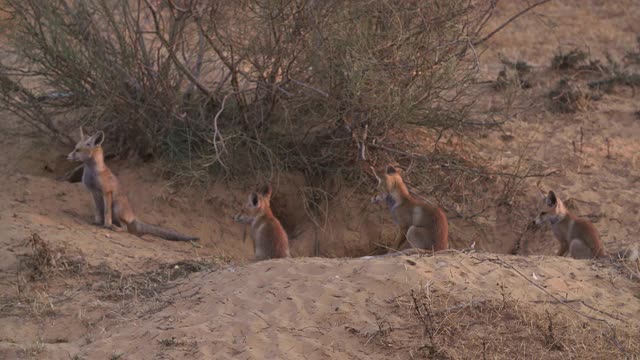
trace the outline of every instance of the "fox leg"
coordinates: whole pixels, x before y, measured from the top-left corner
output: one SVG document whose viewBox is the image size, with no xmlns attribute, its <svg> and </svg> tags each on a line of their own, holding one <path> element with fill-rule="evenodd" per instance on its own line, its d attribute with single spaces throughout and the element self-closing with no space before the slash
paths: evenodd
<svg viewBox="0 0 640 360">
<path fill-rule="evenodd" d="M 582 240 L 578 239 L 573 239 L 569 246 L 569 253 L 572 258 L 579 259 L 590 259 L 593 257 L 590 249 Z"/>
<path fill-rule="evenodd" d="M 110 228 L 115 231 L 121 232 L 125 231 L 121 217 L 121 206 L 120 202 L 117 197 L 112 199 L 112 224 Z"/>
<path fill-rule="evenodd" d="M 411 247 L 416 248 L 428 250 L 433 250 L 435 244 L 429 233 L 429 230 L 423 227 L 411 226 L 407 233 L 407 240 L 411 246 Z"/>
<path fill-rule="evenodd" d="M 104 194 L 103 192 L 104 208 L 104 227 L 110 229 L 114 228 L 113 227 L 112 219 L 113 211 L 113 193 L 111 192 L 105 192 Z"/>
<path fill-rule="evenodd" d="M 400 227 L 395 240 L 395 244 L 397 244 L 395 248 L 396 250 L 400 250 L 407 240 L 407 233 L 409 229 L 408 227 Z"/>
<path fill-rule="evenodd" d="M 92 192 L 92 196 L 95 204 L 95 212 L 94 225 L 103 225 L 104 223 L 104 201 L 103 196 L 99 193 Z"/>
<path fill-rule="evenodd" d="M 565 255 L 569 249 L 569 245 L 567 242 L 563 241 L 561 241 L 561 245 L 560 249 L 557 254 L 557 256 L 565 256 Z"/>
</svg>

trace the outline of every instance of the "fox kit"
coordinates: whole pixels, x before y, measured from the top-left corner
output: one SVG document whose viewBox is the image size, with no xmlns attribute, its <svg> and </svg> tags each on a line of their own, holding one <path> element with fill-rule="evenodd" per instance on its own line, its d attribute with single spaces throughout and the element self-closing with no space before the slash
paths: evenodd
<svg viewBox="0 0 640 360">
<path fill-rule="evenodd" d="M 127 231 L 138 236 L 148 234 L 169 240 L 184 241 L 198 240 L 199 238 L 180 234 L 172 230 L 162 228 L 142 222 L 135 217 L 126 194 L 116 177 L 105 164 L 103 150 L 101 146 L 105 136 L 104 132 L 100 131 L 92 136 L 85 137 L 81 127 L 80 130 L 81 138 L 73 150 L 68 156 L 68 160 L 83 162 L 84 166 L 82 181 L 93 197 L 95 205 L 95 224 L 117 231 L 122 230 L 119 226 L 123 225 L 127 226 Z"/>
<path fill-rule="evenodd" d="M 547 221 L 551 224 L 552 232 L 561 245 L 557 255 L 562 256 L 568 255 L 577 259 L 587 259 L 608 257 L 595 227 L 587 220 L 578 218 L 569 212 L 563 203 L 556 195 L 553 191 L 549 191 L 542 201 L 541 210 L 534 222 L 539 225 Z"/>
<path fill-rule="evenodd" d="M 234 221 L 244 224 L 250 224 L 250 235 L 254 243 L 255 257 L 257 261 L 275 258 L 285 258 L 290 256 L 288 241 L 288 237 L 279 220 L 274 216 L 270 207 L 270 202 L 272 191 L 271 185 L 268 184 L 258 191 L 250 194 L 244 209 L 244 214 L 240 213 L 234 216 Z"/>
<path fill-rule="evenodd" d="M 448 221 L 444 212 L 439 208 L 428 204 L 415 198 L 411 195 L 398 171 L 392 166 L 387 166 L 383 175 L 383 179 L 379 179 L 372 167 L 374 175 L 377 179 L 380 193 L 372 198 L 372 203 L 383 201 L 388 205 L 394 221 L 398 226 L 399 230 L 396 240 L 397 249 L 402 251 L 402 247 L 407 241 L 411 247 L 438 251 L 448 249 Z"/>
</svg>

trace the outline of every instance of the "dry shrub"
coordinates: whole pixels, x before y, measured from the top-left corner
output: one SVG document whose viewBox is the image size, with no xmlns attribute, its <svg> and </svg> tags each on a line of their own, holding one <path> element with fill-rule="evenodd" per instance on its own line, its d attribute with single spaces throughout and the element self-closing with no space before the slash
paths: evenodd
<svg viewBox="0 0 640 360">
<path fill-rule="evenodd" d="M 616 86 L 627 86 L 634 89 L 640 86 L 640 73 L 637 73 L 625 71 L 620 71 L 622 72 L 617 72 L 610 76 L 606 78 L 589 82 L 588 85 L 591 89 L 603 91 L 607 93 L 611 93 Z"/>
<path fill-rule="evenodd" d="M 627 52 L 624 57 L 625 62 L 629 64 L 638 65 L 640 65 L 640 36 L 636 36 L 636 49 L 627 51 Z"/>
<path fill-rule="evenodd" d="M 587 92 L 577 83 L 571 80 L 564 78 L 559 81 L 554 89 L 551 90 L 548 95 L 550 102 L 551 110 L 559 112 L 566 113 L 579 111 L 583 111 L 587 109 L 591 101 L 597 99 L 597 97 Z"/>
<path fill-rule="evenodd" d="M 580 49 L 576 48 L 566 52 L 559 50 L 557 54 L 552 58 L 551 65 L 552 68 L 558 70 L 563 70 L 576 69 L 586 64 L 589 57 L 588 53 Z"/>
<path fill-rule="evenodd" d="M 96 284 L 94 288 L 102 293 L 101 299 L 116 301 L 135 298 L 150 298 L 155 297 L 162 291 L 166 289 L 169 283 L 175 280 L 186 277 L 192 273 L 216 269 L 222 265 L 228 263 L 229 259 L 219 258 L 214 258 L 210 259 L 190 260 L 184 260 L 174 263 L 162 265 L 156 270 L 141 274 L 128 275 L 124 275 L 112 269 L 103 269 L 99 271 L 99 275 L 106 276 L 105 280 Z"/>
<path fill-rule="evenodd" d="M 52 275 L 67 274 L 78 274 L 82 272 L 86 264 L 82 256 L 77 256 L 69 257 L 64 247 L 53 247 L 37 233 L 34 233 L 26 240 L 25 245 L 29 247 L 31 251 L 20 259 L 21 268 L 28 269 L 31 280 L 40 280 L 48 278 Z"/>
<path fill-rule="evenodd" d="M 2 60 L 0 82 L 3 89 L 0 105 L 42 130 L 71 144 L 70 132 L 80 125 L 107 131 L 109 148 L 123 155 L 132 151 L 145 158 L 161 157 L 170 163 L 175 174 L 201 178 L 217 172 L 236 175 L 281 169 L 300 170 L 311 180 L 323 179 L 328 174 L 352 178 L 362 170 L 352 165 L 365 157 L 393 157 L 389 150 L 365 146 L 384 143 L 388 132 L 414 122 L 430 128 L 464 127 L 462 120 L 473 100 L 466 91 L 478 71 L 475 44 L 481 43 L 483 28 L 491 16 L 495 1 L 386 1 L 244 0 L 231 2 L 143 0 L 34 1 L 6 0 L 3 10 L 10 15 L 9 45 Z"/>
<path fill-rule="evenodd" d="M 640 342 L 637 337 L 637 328 L 624 322 L 615 327 L 581 317 L 565 308 L 552 303 L 546 304 L 525 303 L 512 298 L 505 286 L 500 286 L 501 294 L 495 294 L 489 299 L 477 299 L 470 301 L 457 302 L 448 291 L 432 287 L 423 291 L 414 291 L 394 299 L 394 312 L 388 316 L 389 320 L 378 319 L 378 329 L 371 331 L 348 329 L 351 333 L 362 336 L 368 343 L 389 354 L 389 357 L 447 359 L 498 359 L 531 358 L 558 359 L 575 358 L 588 359 L 621 358 L 640 352 Z"/>
<path fill-rule="evenodd" d="M 511 86 L 515 86 L 521 89 L 528 89 L 532 87 L 531 81 L 528 79 L 533 67 L 526 62 L 521 60 L 514 62 L 502 57 L 501 61 L 503 65 L 503 69 L 499 73 L 494 85 L 495 90 L 503 90 Z"/>
</svg>

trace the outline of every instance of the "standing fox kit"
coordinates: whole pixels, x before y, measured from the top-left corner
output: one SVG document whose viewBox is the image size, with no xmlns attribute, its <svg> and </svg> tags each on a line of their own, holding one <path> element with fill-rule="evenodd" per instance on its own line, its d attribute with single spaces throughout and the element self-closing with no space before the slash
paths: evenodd
<svg viewBox="0 0 640 360">
<path fill-rule="evenodd" d="M 234 221 L 244 224 L 250 224 L 250 235 L 254 243 L 255 257 L 257 261 L 275 258 L 285 258 L 290 256 L 288 241 L 288 237 L 279 220 L 274 216 L 270 207 L 270 200 L 272 192 L 272 187 L 268 184 L 258 191 L 250 194 L 247 203 L 242 212 L 234 216 Z"/>
<path fill-rule="evenodd" d="M 448 221 L 444 212 L 439 208 L 415 198 L 411 195 L 398 171 L 392 166 L 387 166 L 381 180 L 372 168 L 374 175 L 378 179 L 379 194 L 372 198 L 372 203 L 383 201 L 387 203 L 394 221 L 398 227 L 398 232 L 395 243 L 400 251 L 407 241 L 411 247 L 438 251 L 448 249 Z"/>
<path fill-rule="evenodd" d="M 127 196 L 117 178 L 105 164 L 103 150 L 101 145 L 105 137 L 104 132 L 100 131 L 92 136 L 86 137 L 80 127 L 81 138 L 73 150 L 68 156 L 68 160 L 83 162 L 84 166 L 82 182 L 92 195 L 95 205 L 95 225 L 102 225 L 106 228 L 118 231 L 122 230 L 119 226 L 123 225 L 127 226 L 127 231 L 138 236 L 148 234 L 169 240 L 184 241 L 198 240 L 199 238 L 180 234 L 175 231 L 144 223 L 136 218 L 131 207 Z"/>
<path fill-rule="evenodd" d="M 545 222 L 549 222 L 554 235 L 561 245 L 557 255 L 562 256 L 568 255 L 577 259 L 586 259 L 608 257 L 601 241 L 597 230 L 590 222 L 584 219 L 578 218 L 569 212 L 563 203 L 556 195 L 553 191 L 549 191 L 547 195 L 543 197 L 540 214 L 535 218 L 535 223 L 539 225 Z"/>
</svg>

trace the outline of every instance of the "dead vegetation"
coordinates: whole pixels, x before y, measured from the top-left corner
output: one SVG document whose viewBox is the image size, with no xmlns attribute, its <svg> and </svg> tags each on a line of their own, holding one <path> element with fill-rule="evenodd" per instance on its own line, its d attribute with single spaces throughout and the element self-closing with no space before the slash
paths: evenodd
<svg viewBox="0 0 640 360">
<path fill-rule="evenodd" d="M 86 264 L 84 259 L 81 255 L 69 256 L 65 247 L 59 246 L 53 246 L 42 238 L 38 233 L 32 233 L 30 237 L 26 239 L 24 244 L 30 251 L 20 259 L 21 268 L 29 272 L 29 276 L 32 281 L 43 280 L 55 275 L 76 275 L 81 273 L 85 268 Z"/>
<path fill-rule="evenodd" d="M 401 353 L 413 358 L 423 357 L 433 359 L 463 359 L 467 358 L 498 359 L 526 358 L 535 354 L 546 359 L 585 358 L 583 359 L 626 358 L 640 353 L 640 343 L 636 336 L 638 330 L 633 325 L 623 322 L 612 325 L 607 321 L 595 321 L 572 312 L 574 307 L 590 310 L 586 304 L 569 300 L 562 306 L 553 300 L 546 302 L 527 302 L 513 298 L 505 284 L 499 284 L 500 294 L 490 294 L 484 299 L 461 300 L 436 284 L 428 283 L 424 287 L 392 300 L 393 311 L 386 318 L 395 320 L 379 320 L 379 330 L 372 332 L 364 332 L 354 329 L 350 332 L 366 338 L 366 342 L 397 356 Z"/>
<path fill-rule="evenodd" d="M 0 295 L 0 316 L 22 315 L 39 316 L 48 316 L 57 314 L 57 307 L 67 302 L 74 295 L 66 295 L 77 293 L 79 285 L 100 300 L 123 304 L 130 304 L 142 299 L 157 298 L 161 292 L 167 289 L 172 282 L 196 272 L 215 270 L 228 263 L 229 259 L 221 257 L 186 260 L 161 265 L 158 269 L 146 273 L 125 275 L 103 265 L 95 267 L 88 266 L 81 255 L 69 256 L 74 252 L 64 247 L 53 247 L 37 233 L 33 233 L 23 244 L 29 251 L 20 257 L 20 267 L 16 276 L 15 293 Z M 75 279 L 77 282 L 71 289 L 65 280 Z"/>
<path fill-rule="evenodd" d="M 558 112 L 569 113 L 579 111 L 585 111 L 589 108 L 591 101 L 596 100 L 598 97 L 588 92 L 578 83 L 567 78 L 564 78 L 557 82 L 555 88 L 550 91 L 548 95 L 551 109 Z"/>
<path fill-rule="evenodd" d="M 520 89 L 528 89 L 533 86 L 529 77 L 532 71 L 533 67 L 525 61 L 519 60 L 515 62 L 502 57 L 501 61 L 503 65 L 503 69 L 499 73 L 497 78 L 493 85 L 496 90 L 504 90 L 512 86 L 514 86 Z"/>
<path fill-rule="evenodd" d="M 484 35 L 484 27 L 494 11 L 495 1 L 401 2 L 384 3 L 328 1 L 270 2 L 251 0 L 230 3 L 154 1 L 98 0 L 58 3 L 8 0 L 2 10 L 11 15 L 8 54 L 2 64 L 2 106 L 43 131 L 71 144 L 70 133 L 80 125 L 104 130 L 117 154 L 135 153 L 145 159 L 160 157 L 168 161 L 180 176 L 203 178 L 214 172 L 235 175 L 285 169 L 302 171 L 311 179 L 322 178 L 329 170 L 351 176 L 360 169 L 349 165 L 361 159 L 358 143 L 364 135 L 367 143 L 385 144 L 387 132 L 418 120 L 427 128 L 459 127 L 472 100 L 466 90 L 478 71 L 476 47 L 496 32 Z M 369 147 L 367 157 L 388 153 L 384 149 Z"/>
<path fill-rule="evenodd" d="M 167 289 L 170 283 L 178 279 L 186 277 L 192 273 L 204 271 L 211 271 L 219 268 L 224 264 L 228 263 L 229 259 L 217 258 L 212 259 L 186 260 L 168 264 L 164 264 L 157 269 L 146 273 L 130 275 L 123 275 L 116 271 L 109 269 L 98 269 L 93 273 L 101 275 L 101 280 L 93 284 L 92 288 L 100 293 L 100 298 L 104 300 L 117 301 L 137 299 L 147 299 L 156 297 L 163 291 Z"/>
<path fill-rule="evenodd" d="M 576 48 L 566 52 L 565 52 L 560 49 L 556 55 L 552 58 L 551 63 L 551 68 L 557 70 L 576 70 L 581 68 L 588 64 L 589 54 L 581 49 Z"/>
</svg>

